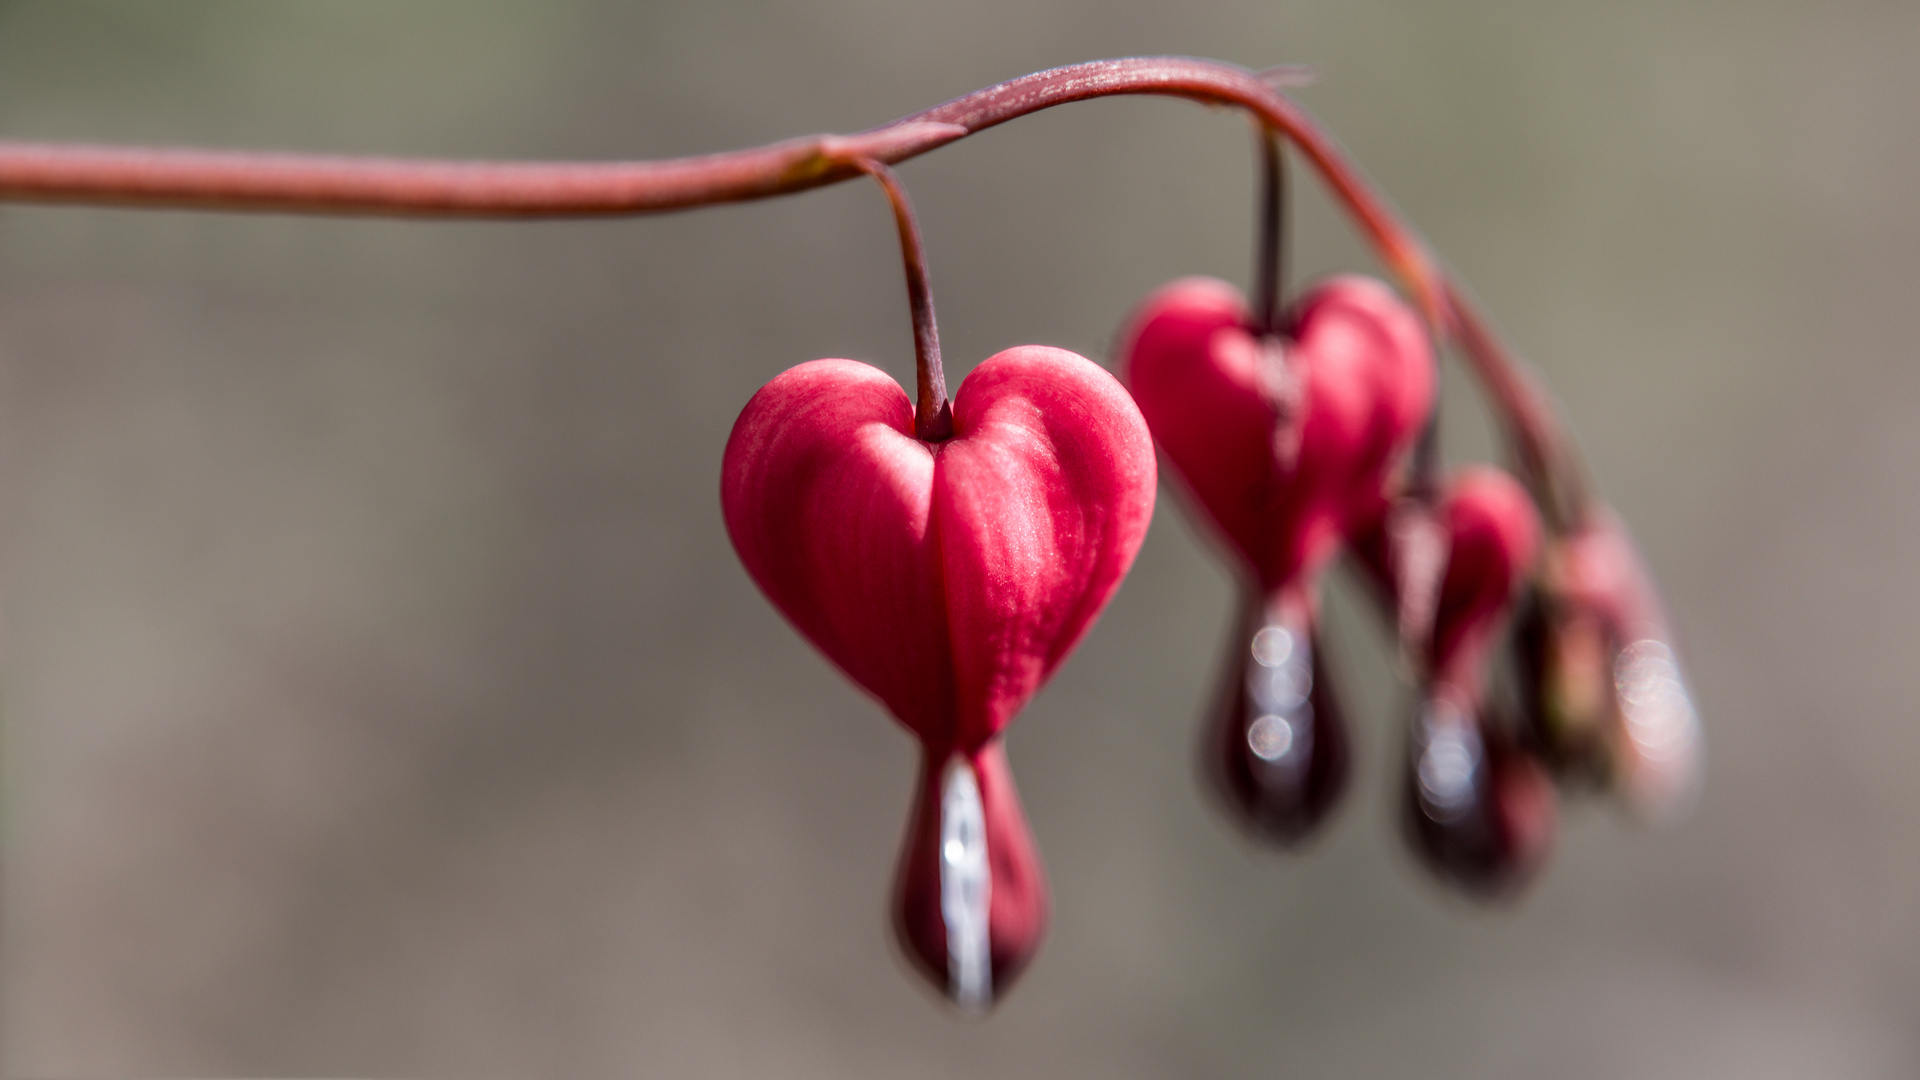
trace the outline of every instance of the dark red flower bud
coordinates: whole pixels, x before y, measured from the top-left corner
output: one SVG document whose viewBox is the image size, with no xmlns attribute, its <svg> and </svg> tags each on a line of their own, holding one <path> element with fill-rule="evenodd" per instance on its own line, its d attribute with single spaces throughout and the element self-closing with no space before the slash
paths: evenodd
<svg viewBox="0 0 1920 1080">
<path fill-rule="evenodd" d="M 1416 714 L 1409 746 L 1405 820 L 1412 849 L 1437 876 L 1478 899 L 1499 900 L 1516 896 L 1546 863 L 1557 831 L 1557 800 L 1549 775 L 1542 766 L 1482 716 L 1467 710 L 1445 688 L 1422 703 Z"/>
<path fill-rule="evenodd" d="M 1046 933 L 1051 905 L 1044 870 L 1024 817 L 1000 739 L 995 738 L 971 753 L 925 751 L 910 823 L 896 871 L 894 922 L 897 935 L 909 960 L 962 1010 L 981 1014 L 1001 998 L 1036 953 Z"/>
<path fill-rule="evenodd" d="M 1315 632 L 1312 616 L 1303 599 L 1246 602 L 1235 638 L 1237 656 L 1229 659 L 1214 714 L 1202 743 L 1203 769 L 1235 818 L 1256 838 L 1283 846 L 1300 842 L 1329 813 L 1349 778 L 1349 742 Z"/>
<path fill-rule="evenodd" d="M 1539 586 L 1529 590 L 1516 616 L 1514 636 L 1516 682 L 1520 700 L 1523 732 L 1530 745 L 1561 781 L 1596 788 L 1608 786 L 1615 771 L 1615 723 L 1610 659 L 1614 648 L 1610 633 L 1596 615 Z"/>
</svg>

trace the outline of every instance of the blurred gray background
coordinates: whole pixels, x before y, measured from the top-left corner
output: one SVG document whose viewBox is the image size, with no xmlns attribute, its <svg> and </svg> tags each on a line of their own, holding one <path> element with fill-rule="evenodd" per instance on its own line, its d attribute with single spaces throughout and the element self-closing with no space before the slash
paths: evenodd
<svg viewBox="0 0 1920 1080">
<path fill-rule="evenodd" d="M 0 602 L 5 710 L 4 1073 L 41 1078 L 187 1075 L 714 1076 L 1910 1077 L 1920 1072 L 1920 490 L 1920 4 L 1331 0 L 705 3 L 0 3 L 0 136 L 422 155 L 613 158 L 684 155 L 872 125 L 1024 71 L 1101 56 L 1174 52 L 1320 68 L 1303 95 L 1538 362 L 1667 590 L 1705 715 L 1711 772 L 1696 815 L 1651 834 L 1601 804 L 1570 806 L 1556 860 L 1522 904 L 1492 913 L 1452 899 L 1411 866 L 1392 823 L 1398 724 L 1409 705 L 1372 618 L 1336 596 L 1334 642 L 1360 735 L 1357 784 L 1321 842 L 1297 858 L 1250 851 L 1194 788 L 1190 740 L 1228 620 L 1229 580 L 1165 493 L 1138 565 L 1099 626 L 1011 731 L 1011 758 L 1056 890 L 1054 933 L 1030 975 L 987 1023 L 956 1021 L 892 954 L 884 904 L 912 778 L 912 742 L 789 630 L 737 567 L 716 507 L 719 455 L 736 411 L 775 372 L 816 356 L 862 357 L 910 379 L 911 348 L 891 221 L 870 184 L 647 220 L 546 224 L 376 222 L 33 207 L 0 209 Z M 1013 343 L 1054 343 L 1103 359 L 1130 304 L 1166 278 L 1200 271 L 1244 282 L 1251 253 L 1251 141 L 1239 116 L 1178 101 L 1127 99 L 1068 106 L 952 146 L 902 169 L 926 225 L 951 375 Z M 1321 197 L 1305 195 L 1295 249 L 1303 272 L 1372 266 Z M 1449 379 L 1450 454 L 1488 454 L 1483 418 L 1461 379 Z"/>
</svg>

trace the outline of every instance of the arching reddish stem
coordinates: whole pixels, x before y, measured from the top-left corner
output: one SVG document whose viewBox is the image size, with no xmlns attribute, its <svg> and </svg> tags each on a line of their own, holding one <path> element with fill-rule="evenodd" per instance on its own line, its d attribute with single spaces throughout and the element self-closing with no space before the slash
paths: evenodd
<svg viewBox="0 0 1920 1080">
<path fill-rule="evenodd" d="M 517 163 L 433 161 L 161 150 L 0 142 L 0 200 L 409 216 L 546 217 L 639 214 L 770 197 L 844 181 L 860 174 L 860 158 L 891 165 L 1032 112 L 1075 101 L 1126 94 L 1174 96 L 1243 108 L 1287 137 L 1319 174 L 1391 271 L 1402 280 L 1440 337 L 1456 341 L 1500 411 L 1519 466 L 1554 526 L 1566 525 L 1583 511 L 1584 482 L 1577 459 L 1535 382 L 1420 240 L 1316 123 L 1261 75 L 1233 65 L 1190 58 L 1149 57 L 1094 61 L 1019 77 L 856 135 L 803 138 L 736 152 L 661 161 L 626 163 Z"/>
</svg>

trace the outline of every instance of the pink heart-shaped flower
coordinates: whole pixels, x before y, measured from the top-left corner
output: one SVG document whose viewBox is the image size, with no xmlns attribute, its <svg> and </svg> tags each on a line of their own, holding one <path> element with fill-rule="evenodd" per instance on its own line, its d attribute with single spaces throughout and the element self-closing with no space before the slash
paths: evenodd
<svg viewBox="0 0 1920 1080">
<path fill-rule="evenodd" d="M 1547 545 L 1538 588 L 1520 622 L 1518 675 L 1525 719 L 1537 745 L 1563 777 L 1612 786 L 1635 814 L 1651 822 L 1670 821 L 1685 812 L 1697 795 L 1704 747 L 1700 721 L 1658 592 L 1624 525 L 1611 511 L 1596 505 L 1572 531 Z"/>
<path fill-rule="evenodd" d="M 1081 638 L 1122 580 L 1145 534 L 1152 512 L 1156 467 L 1146 426 L 1123 387 L 1099 366 L 1066 350 L 1027 345 L 999 353 L 970 373 L 953 401 L 954 437 L 931 445 L 914 437 L 912 406 L 901 387 L 880 370 L 852 360 L 818 360 L 785 371 L 755 395 L 736 422 L 725 453 L 721 502 L 730 537 L 750 576 L 805 637 L 931 748 L 970 751 L 1000 732 Z"/>
<path fill-rule="evenodd" d="M 964 381 L 952 404 L 953 436 L 934 444 L 915 437 L 913 408 L 901 387 L 876 368 L 850 360 L 819 360 L 790 369 L 756 393 L 735 424 L 724 458 L 721 502 L 729 534 L 748 573 L 789 620 L 852 680 L 873 695 L 923 743 L 921 777 L 896 876 L 894 927 L 914 964 L 965 1009 L 988 1007 L 1023 969 L 1044 935 L 1049 910 L 1045 876 L 1025 822 L 999 735 L 1092 624 L 1128 570 L 1150 522 L 1157 472 L 1147 427 L 1124 387 L 1092 362 L 1063 350 L 1028 345 L 991 356 Z"/>
<path fill-rule="evenodd" d="M 1557 833 L 1557 801 L 1549 774 L 1500 719 L 1486 692 L 1493 650 L 1539 547 L 1541 528 L 1535 505 L 1519 482 L 1499 469 L 1477 465 L 1463 470 L 1450 481 L 1437 509 L 1446 556 L 1431 628 L 1418 650 L 1426 671 L 1424 699 L 1415 711 L 1405 768 L 1406 798 L 1403 818 L 1414 853 L 1441 879 L 1479 899 L 1498 900 L 1517 896 L 1545 864 Z M 1396 608 L 1399 586 L 1388 537 L 1392 500 L 1382 494 L 1353 538 L 1353 551 L 1380 588 L 1388 609 Z"/>
<path fill-rule="evenodd" d="M 1534 503 L 1520 482 L 1498 468 L 1478 464 L 1461 470 L 1451 479 L 1436 509 L 1445 559 L 1429 634 L 1416 649 L 1430 683 L 1445 684 L 1447 695 L 1465 706 L 1477 706 L 1482 700 L 1491 657 L 1501 629 L 1540 550 L 1542 529 Z M 1350 542 L 1354 558 L 1379 591 L 1383 607 L 1397 608 L 1400 588 L 1389 536 L 1394 499 L 1382 492 L 1376 495 L 1371 509 L 1361 514 Z"/>
<path fill-rule="evenodd" d="M 1181 278 L 1156 292 L 1138 309 L 1124 347 L 1127 381 L 1158 444 L 1215 530 L 1267 594 L 1317 573 L 1332 558 L 1354 513 L 1369 503 L 1397 454 L 1412 440 L 1431 407 L 1435 367 L 1420 319 L 1379 282 L 1352 276 L 1329 279 L 1304 296 L 1294 309 L 1284 365 L 1298 382 L 1297 399 L 1290 403 L 1274 389 L 1284 383 L 1277 354 L 1254 335 L 1245 301 L 1232 285 L 1209 278 Z M 1297 445 L 1276 453 L 1276 435 L 1289 408 L 1297 409 Z"/>
</svg>

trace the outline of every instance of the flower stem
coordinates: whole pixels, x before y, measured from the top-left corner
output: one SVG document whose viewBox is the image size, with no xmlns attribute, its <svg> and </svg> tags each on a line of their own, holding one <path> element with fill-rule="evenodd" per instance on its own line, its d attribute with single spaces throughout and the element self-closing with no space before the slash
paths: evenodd
<svg viewBox="0 0 1920 1080">
<path fill-rule="evenodd" d="M 1261 166 L 1259 243 L 1255 272 L 1256 328 L 1262 335 L 1273 336 L 1280 333 L 1287 274 L 1288 218 L 1288 176 L 1281 135 L 1271 127 L 1263 124 L 1259 128 Z"/>
<path fill-rule="evenodd" d="M 858 158 L 854 164 L 878 182 L 891 205 L 898 231 L 911 313 L 916 359 L 917 393 L 915 435 L 924 442 L 940 442 L 953 435 L 952 415 L 943 368 L 928 268 L 922 238 L 910 200 L 892 170 L 872 158 Z"/>
<path fill-rule="evenodd" d="M 1042 71 L 980 90 L 877 128 L 847 136 L 814 136 L 731 153 L 651 162 L 502 163 L 251 154 L 0 142 L 0 200 L 268 211 L 451 217 L 567 217 L 641 214 L 790 194 L 860 176 L 859 159 L 893 165 L 987 128 L 1056 105 L 1114 95 L 1161 95 L 1239 107 L 1286 137 L 1323 180 L 1391 272 L 1402 281 L 1440 339 L 1457 341 L 1503 422 L 1519 471 L 1540 502 L 1550 528 L 1561 529 L 1584 517 L 1588 495 L 1576 451 L 1562 433 L 1544 394 L 1464 292 L 1328 134 L 1272 83 L 1292 81 L 1292 74 L 1270 81 L 1258 73 L 1222 62 L 1176 57 L 1141 57 L 1090 62 Z"/>
</svg>

